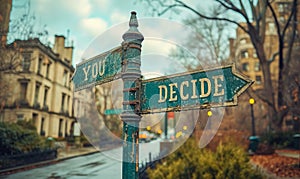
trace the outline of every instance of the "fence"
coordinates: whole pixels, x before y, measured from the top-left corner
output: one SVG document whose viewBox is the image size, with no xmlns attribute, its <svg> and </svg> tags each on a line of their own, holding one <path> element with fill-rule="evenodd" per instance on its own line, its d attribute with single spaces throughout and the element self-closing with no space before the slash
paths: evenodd
<svg viewBox="0 0 300 179">
<path fill-rule="evenodd" d="M 57 156 L 57 150 L 55 149 L 47 149 L 49 150 L 40 151 L 28 152 L 28 153 L 13 155 L 8 155 L 0 156 L 0 170 L 5 169 L 11 168 L 15 167 L 29 164 L 43 161 L 48 160 L 55 159 Z"/>
<path fill-rule="evenodd" d="M 146 169 L 149 168 L 154 168 L 158 162 L 159 164 L 160 162 L 161 156 L 162 156 L 161 154 L 153 158 L 152 159 L 152 155 L 153 154 L 149 153 L 149 162 L 141 163 L 140 167 L 139 168 L 139 178 L 142 179 L 148 179 L 148 174 L 147 176 Z"/>
</svg>

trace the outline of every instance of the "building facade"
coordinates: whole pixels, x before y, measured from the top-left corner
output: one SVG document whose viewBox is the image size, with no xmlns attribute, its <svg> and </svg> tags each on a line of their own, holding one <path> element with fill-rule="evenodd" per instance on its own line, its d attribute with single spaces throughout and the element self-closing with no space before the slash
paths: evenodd
<svg viewBox="0 0 300 179">
<path fill-rule="evenodd" d="M 237 65 L 238 69 L 255 81 L 253 88 L 255 90 L 264 88 L 263 87 L 264 80 L 263 75 L 258 58 L 257 57 L 256 52 L 254 48 L 250 39 L 249 35 L 244 32 L 241 28 L 236 28 L 236 39 L 230 39 L 230 57 Z M 278 43 L 277 31 L 274 20 L 269 9 L 266 14 L 267 18 L 266 19 L 265 42 L 264 49 L 265 47 L 266 56 L 269 58 L 278 51 L 279 44 Z M 280 22 L 283 26 L 286 22 L 289 14 L 291 10 L 292 2 L 291 0 L 277 0 L 272 3 L 275 12 L 278 18 L 279 24 Z M 276 59 L 271 63 L 270 69 L 272 77 L 273 82 L 275 87 L 278 87 L 277 80 L 278 82 L 279 64 L 278 58 L 274 58 Z M 300 31 L 300 26 L 298 23 L 298 28 Z M 240 24 L 245 26 L 247 25 L 242 23 Z M 298 4 L 298 8 L 300 11 L 300 7 Z"/>
<path fill-rule="evenodd" d="M 31 120 L 36 127 L 39 134 L 43 136 L 62 137 L 72 134 L 75 120 L 72 108 L 73 102 L 73 86 L 71 82 L 71 78 L 74 72 L 74 68 L 72 65 L 72 61 L 73 47 L 65 46 L 65 37 L 56 35 L 53 49 L 46 46 L 39 41 L 39 39 L 19 40 L 15 41 L 7 53 L 16 53 L 16 58 L 20 58 L 20 63 L 17 68 L 13 71 L 5 73 L 4 77 L 6 82 L 10 83 L 10 89 L 9 98 L 5 101 L 5 106 L 1 114 L 1 121 L 14 122 L 21 120 Z"/>
<path fill-rule="evenodd" d="M 236 28 L 236 39 L 229 39 L 230 45 L 230 59 L 235 63 L 237 67 L 242 73 L 246 75 L 255 82 L 252 86 L 252 89 L 256 92 L 258 92 L 264 88 L 264 78 L 262 69 L 254 47 L 248 34 L 240 28 Z M 272 16 L 271 11 L 268 9 L 266 12 L 266 18 L 265 35 L 264 48 L 267 58 L 271 59 L 274 54 L 278 52 L 279 47 L 277 30 L 274 19 Z M 282 30 L 287 21 L 290 14 L 293 1 L 291 0 L 276 0 L 272 2 L 272 6 Z M 274 88 L 274 100 L 278 102 L 279 74 L 279 59 L 277 55 L 270 65 L 270 69 L 272 84 Z M 264 118 L 266 111 L 266 107 L 265 109 L 261 102 L 260 105 L 255 105 L 255 112 L 257 112 L 257 118 Z M 244 98 L 245 102 L 239 104 L 242 108 L 247 109 L 249 108 L 248 100 L 249 96 Z M 297 19 L 300 19 L 300 5 L 298 4 L 297 8 L 298 12 Z M 300 32 L 300 25 L 298 22 L 297 27 L 297 33 Z M 287 46 L 289 39 L 285 38 L 284 44 Z M 295 42 L 294 47 L 300 44 Z M 247 25 L 244 23 L 239 23 L 243 26 Z M 285 123 L 283 123 L 283 128 L 286 128 Z M 287 35 L 289 35 L 289 28 L 287 31 Z M 284 54 L 286 51 L 284 48 Z M 257 98 L 256 101 L 260 101 Z"/>
</svg>

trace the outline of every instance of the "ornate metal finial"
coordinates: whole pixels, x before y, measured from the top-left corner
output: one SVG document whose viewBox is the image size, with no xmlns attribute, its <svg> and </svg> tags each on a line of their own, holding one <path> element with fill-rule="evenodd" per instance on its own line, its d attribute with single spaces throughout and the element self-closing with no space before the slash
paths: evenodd
<svg viewBox="0 0 300 179">
<path fill-rule="evenodd" d="M 132 10 L 131 15 L 129 23 L 129 26 L 132 27 L 133 26 L 138 27 L 138 23 L 136 15 L 136 13 L 137 12 L 133 11 Z"/>
<path fill-rule="evenodd" d="M 141 44 L 144 39 L 143 35 L 138 31 L 137 26 L 138 28 L 138 23 L 136 15 L 136 13 L 137 12 L 133 11 L 132 10 L 130 19 L 129 24 L 129 29 L 122 37 L 125 42 L 133 42 L 139 44 Z"/>
</svg>

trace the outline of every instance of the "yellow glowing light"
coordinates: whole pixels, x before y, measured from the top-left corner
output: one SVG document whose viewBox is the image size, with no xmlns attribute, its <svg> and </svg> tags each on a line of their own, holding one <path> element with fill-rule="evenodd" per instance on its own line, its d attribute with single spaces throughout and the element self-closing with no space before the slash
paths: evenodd
<svg viewBox="0 0 300 179">
<path fill-rule="evenodd" d="M 207 113 L 207 114 L 209 117 L 212 116 L 212 111 L 209 110 Z"/>
<path fill-rule="evenodd" d="M 180 131 L 176 133 L 176 138 L 180 138 L 178 137 L 182 136 L 182 131 Z"/>
<path fill-rule="evenodd" d="M 187 130 L 187 126 L 183 126 L 183 130 Z"/>
<path fill-rule="evenodd" d="M 249 104 L 253 105 L 255 102 L 256 101 L 252 98 L 249 99 Z"/>
<path fill-rule="evenodd" d="M 148 127 L 146 128 L 148 131 L 152 129 L 151 128 L 150 126 L 146 126 Z"/>
</svg>

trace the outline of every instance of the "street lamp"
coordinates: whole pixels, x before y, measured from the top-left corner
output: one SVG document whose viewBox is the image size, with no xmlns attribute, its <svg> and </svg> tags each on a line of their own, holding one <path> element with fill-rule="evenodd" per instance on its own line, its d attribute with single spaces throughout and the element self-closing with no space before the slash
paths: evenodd
<svg viewBox="0 0 300 179">
<path fill-rule="evenodd" d="M 252 127 L 252 136 L 256 136 L 255 129 L 255 124 L 254 117 L 253 106 L 255 102 L 254 98 L 250 98 L 249 101 L 251 112 Z"/>
</svg>

